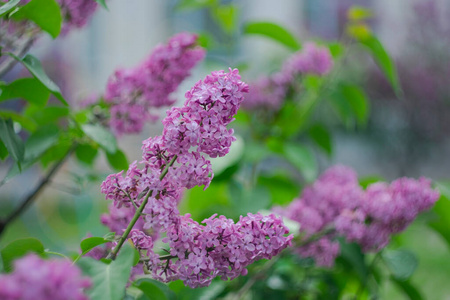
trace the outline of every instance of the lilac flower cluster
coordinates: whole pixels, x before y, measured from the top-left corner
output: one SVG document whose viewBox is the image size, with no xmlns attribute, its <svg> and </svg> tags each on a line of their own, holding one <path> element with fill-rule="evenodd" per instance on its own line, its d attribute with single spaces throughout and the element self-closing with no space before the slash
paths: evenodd
<svg viewBox="0 0 450 300">
<path fill-rule="evenodd" d="M 82 277 L 80 270 L 69 261 L 57 259 L 49 260 L 43 260 L 33 253 L 28 255 L 15 261 L 14 264 L 14 271 L 9 274 L 0 275 L 0 299 L 5 300 L 46 300 L 50 299 L 59 300 L 85 300 L 89 298 L 84 294 L 84 290 L 92 286 L 88 277 Z"/>
<path fill-rule="evenodd" d="M 251 84 L 249 92 L 243 104 L 244 108 L 251 110 L 262 108 L 279 110 L 289 91 L 295 87 L 295 80 L 299 75 L 312 74 L 320 76 L 324 76 L 330 72 L 333 66 L 333 60 L 328 48 L 320 47 L 313 43 L 306 43 L 303 49 L 290 57 L 283 65 L 281 71 L 267 77 L 263 77 Z"/>
<path fill-rule="evenodd" d="M 430 181 L 424 178 L 417 180 L 406 178 L 400 178 L 389 184 L 383 182 L 370 184 L 365 191 L 359 185 L 356 173 L 348 167 L 340 166 L 335 166 L 324 172 L 315 183 L 304 190 L 300 198 L 294 200 L 288 207 L 275 209 L 281 214 L 300 223 L 304 241 L 313 238 L 311 242 L 306 243 L 296 248 L 296 252 L 303 257 L 313 257 L 318 265 L 331 267 L 340 249 L 339 244 L 334 240 L 337 235 L 343 236 L 350 242 L 357 242 L 365 252 L 372 251 L 379 251 L 389 243 L 391 235 L 395 234 L 405 229 L 416 217 L 419 213 L 430 208 L 437 201 L 439 194 L 430 187 Z M 316 240 L 312 237 L 317 234 Z"/>
<path fill-rule="evenodd" d="M 156 279 L 166 281 L 181 279 L 190 287 L 207 286 L 215 276 L 220 276 L 224 279 L 233 278 L 246 272 L 244 267 L 258 259 L 272 257 L 288 246 L 292 237 L 285 237 L 288 231 L 281 221 L 273 215 L 266 217 L 259 214 L 243 217 L 236 223 L 226 217 L 214 215 L 203 221 L 204 226 L 191 219 L 189 215 L 181 216 L 177 207 L 184 189 L 203 185 L 207 188 L 213 176 L 210 162 L 206 157 L 221 157 L 228 153 L 231 143 L 235 140 L 232 130 L 225 128 L 233 119 L 243 99 L 243 93 L 247 92 L 248 86 L 241 81 L 237 69 L 231 70 L 227 74 L 223 71 L 213 72 L 187 92 L 185 106 L 171 108 L 162 122 L 164 126 L 163 135 L 147 139 L 143 143 L 143 170 L 139 169 L 136 163 L 131 164 L 124 178 L 121 173 L 111 175 L 102 183 L 102 191 L 108 199 L 113 199 L 115 206 L 110 216 L 103 216 L 103 223 L 114 226 L 118 225 L 113 220 L 131 219 L 137 207 L 143 206 L 143 223 L 136 225 L 129 235 L 136 247 L 145 258 L 145 268 Z M 170 248 L 163 257 L 153 251 L 156 238 L 163 233 L 167 234 L 163 240 Z"/>
<path fill-rule="evenodd" d="M 85 26 L 96 10 L 98 6 L 97 2 L 92 0 L 57 0 L 60 5 L 64 21 L 62 31 L 64 33 L 70 32 L 69 31 L 74 28 L 81 28 Z"/>
<path fill-rule="evenodd" d="M 127 69 L 119 69 L 109 78 L 104 96 L 105 101 L 111 105 L 110 111 L 111 115 L 109 125 L 118 136 L 124 133 L 137 133 L 141 131 L 144 124 L 148 121 L 155 121 L 159 116 L 150 113 L 148 109 L 171 105 L 175 102 L 170 96 L 184 79 L 190 75 L 190 71 L 205 55 L 205 50 L 197 45 L 197 35 L 186 33 L 181 33 L 171 37 L 166 45 L 158 45 L 151 54 L 151 55 L 135 68 Z"/>
</svg>

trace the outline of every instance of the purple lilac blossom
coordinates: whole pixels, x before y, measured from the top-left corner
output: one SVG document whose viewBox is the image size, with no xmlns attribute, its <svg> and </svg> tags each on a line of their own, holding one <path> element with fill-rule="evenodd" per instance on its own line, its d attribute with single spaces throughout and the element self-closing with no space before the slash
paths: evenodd
<svg viewBox="0 0 450 300">
<path fill-rule="evenodd" d="M 185 78 L 189 76 L 191 69 L 205 57 L 205 50 L 197 45 L 197 36 L 189 33 L 180 33 L 170 38 L 166 45 L 158 45 L 153 51 L 150 56 L 135 68 L 127 69 L 119 69 L 109 78 L 104 96 L 106 102 L 111 105 L 110 112 L 111 116 L 109 123 L 116 135 L 121 135 L 125 133 L 139 133 L 146 122 L 154 122 L 159 118 L 149 110 L 171 105 L 175 102 L 171 95 Z"/>
<path fill-rule="evenodd" d="M 191 219 L 189 214 L 181 216 L 177 207 L 184 189 L 198 185 L 207 188 L 213 176 L 209 157 L 220 157 L 227 154 L 231 143 L 235 140 L 232 129 L 225 128 L 232 121 L 243 99 L 243 94 L 248 91 L 248 86 L 241 81 L 237 69 L 230 69 L 227 74 L 223 71 L 213 72 L 202 81 L 197 82 L 191 90 L 186 93 L 186 101 L 183 107 L 174 107 L 167 111 L 167 116 L 162 122 L 164 127 L 162 136 L 151 137 L 143 142 L 143 170 L 138 168 L 136 162 L 131 165 L 124 178 L 122 172 L 108 176 L 102 185 L 102 192 L 106 194 L 106 198 L 114 200 L 114 208 L 111 214 L 115 214 L 116 208 L 135 211 L 135 206 L 141 205 L 144 195 L 148 194 L 148 202 L 144 209 L 144 222 L 143 229 L 133 228 L 130 238 L 142 255 L 146 256 L 145 268 L 154 278 L 165 282 L 181 279 L 186 285 L 193 287 L 208 286 L 213 278 L 219 276 L 224 280 L 246 274 L 246 266 L 258 259 L 271 258 L 289 245 L 293 236 L 284 236 L 289 232 L 281 220 L 273 215 L 267 216 L 249 214 L 236 222 L 223 216 L 213 216 L 203 221 L 202 225 Z M 165 233 L 166 237 L 162 240 L 169 248 L 162 257 L 153 250 L 155 240 L 147 232 Z M 161 173 L 168 167 L 166 175 L 160 180 Z M 105 221 L 111 219 L 104 216 Z"/>
<path fill-rule="evenodd" d="M 359 185 L 356 173 L 348 167 L 340 166 L 334 166 L 323 173 L 314 184 L 304 189 L 301 197 L 296 199 L 286 208 L 275 208 L 275 211 L 299 223 L 303 241 L 307 241 L 313 234 L 320 234 L 330 230 L 321 238 L 296 247 L 295 251 L 302 257 L 311 257 L 315 259 L 317 265 L 332 267 L 336 257 L 339 253 L 339 244 L 333 241 L 339 235 L 345 237 L 348 242 L 355 242 L 359 244 L 364 252 L 379 251 L 389 243 L 391 235 L 401 232 L 416 218 L 419 213 L 432 207 L 439 197 L 439 193 L 431 188 L 431 181 L 422 177 L 418 180 L 407 178 L 401 178 L 394 181 L 390 184 L 382 182 L 370 184 L 365 191 Z"/>
<path fill-rule="evenodd" d="M 321 76 L 328 74 L 331 70 L 333 66 L 333 60 L 329 50 L 324 47 L 320 47 L 313 43 L 306 43 L 303 49 L 293 55 L 285 61 L 280 71 L 270 76 L 260 78 L 250 85 L 249 93 L 246 97 L 243 103 L 244 108 L 250 110 L 261 108 L 276 110 L 280 109 L 290 89 L 294 88 L 296 77 L 307 74 L 311 74 Z"/>
<path fill-rule="evenodd" d="M 24 257 L 19 259 L 14 262 L 14 269 L 13 273 L 0 275 L 0 299 L 5 300 L 46 300 L 50 299 L 59 300 L 87 300 L 88 298 L 83 291 L 92 285 L 88 277 L 82 277 L 81 271 L 69 261 L 60 259 L 44 260 L 33 254 L 29 254 Z"/>
</svg>

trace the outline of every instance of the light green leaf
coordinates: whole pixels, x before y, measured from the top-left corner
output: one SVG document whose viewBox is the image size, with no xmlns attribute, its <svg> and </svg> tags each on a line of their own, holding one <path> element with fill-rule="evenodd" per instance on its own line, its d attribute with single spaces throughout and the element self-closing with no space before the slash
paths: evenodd
<svg viewBox="0 0 450 300">
<path fill-rule="evenodd" d="M 135 250 L 129 243 L 125 243 L 118 254 L 117 259 L 107 264 L 89 257 L 84 257 L 79 260 L 77 264 L 79 265 L 85 274 L 91 277 L 93 285 L 93 287 L 86 292 L 91 300 L 102 300 L 106 299 L 111 300 L 122 300 L 125 294 L 125 287 L 128 281 L 133 263 L 134 260 Z"/>
<path fill-rule="evenodd" d="M 34 252 L 43 256 L 44 252 L 44 247 L 40 241 L 34 238 L 25 238 L 23 239 L 15 240 L 3 248 L 0 253 L 3 261 L 4 269 L 6 272 L 10 272 L 12 269 L 13 261 L 16 259 L 21 257 L 30 252 Z"/>
<path fill-rule="evenodd" d="M 43 84 L 56 98 L 60 100 L 63 104 L 68 106 L 68 104 L 63 97 L 59 88 L 47 75 L 43 69 L 40 61 L 35 57 L 29 54 L 22 59 L 10 53 L 8 54 L 20 62 L 29 70 L 31 74 Z"/>
<path fill-rule="evenodd" d="M 361 39 L 360 42 L 362 45 L 366 46 L 372 55 L 375 61 L 382 71 L 390 83 L 394 90 L 397 96 L 401 96 L 402 92 L 398 76 L 396 67 L 392 59 L 389 55 L 380 41 L 375 37 L 375 36 L 371 35 L 367 38 Z"/>
<path fill-rule="evenodd" d="M 47 125 L 42 127 L 41 127 L 32 134 L 27 140 L 25 144 L 26 151 L 25 156 L 25 161 L 32 161 L 36 159 L 42 155 L 46 151 L 51 147 L 56 144 L 59 139 L 60 129 L 55 125 Z"/>
<path fill-rule="evenodd" d="M 21 98 L 26 100 L 35 105 L 40 106 L 45 106 L 49 98 L 50 94 L 48 90 L 41 82 L 34 78 L 21 78 L 7 85 L 1 87 L 2 92 L 0 96 L 0 102 L 5 100 L 17 98 Z"/>
<path fill-rule="evenodd" d="M 34 120 L 38 124 L 42 126 L 54 123 L 59 119 L 65 117 L 69 116 L 69 111 L 68 107 L 56 106 L 49 106 L 41 108 L 34 106 L 29 106 L 25 111 L 24 115 Z"/>
<path fill-rule="evenodd" d="M 117 150 L 116 152 L 112 154 L 108 152 L 105 152 L 107 157 L 108 162 L 112 168 L 118 171 L 124 170 L 128 169 L 129 164 L 125 155 L 121 150 Z"/>
<path fill-rule="evenodd" d="M 13 123 L 10 119 L 6 120 L 0 118 L 0 138 L 3 143 L 12 157 L 17 163 L 20 170 L 20 165 L 24 159 L 25 150 L 23 142 L 18 135 L 14 132 Z"/>
<path fill-rule="evenodd" d="M 312 151 L 306 147 L 299 144 L 293 143 L 287 143 L 284 148 L 284 152 L 285 158 L 293 164 L 301 173 L 307 182 L 313 182 L 317 176 L 318 170 L 316 160 L 314 155 Z"/>
<path fill-rule="evenodd" d="M 14 19 L 19 20 L 31 20 L 43 30 L 47 32 L 54 38 L 58 36 L 61 30 L 62 22 L 62 17 L 60 8 L 58 4 L 55 0 L 31 0 L 31 1 L 19 9 L 13 16 Z"/>
<path fill-rule="evenodd" d="M 217 7 L 213 10 L 213 14 L 218 23 L 226 33 L 231 34 L 235 30 L 238 17 L 239 10 L 235 5 L 229 4 L 227 5 L 221 5 Z"/>
<path fill-rule="evenodd" d="M 411 277 L 418 265 L 418 261 L 415 255 L 411 252 L 407 250 L 391 250 L 385 249 L 382 253 L 382 257 L 384 261 L 389 269 L 392 275 L 397 279 L 402 281 L 406 280 Z"/>
<path fill-rule="evenodd" d="M 91 238 L 87 238 L 81 241 L 80 246 L 81 252 L 82 250 L 81 256 L 83 256 L 89 252 L 89 251 L 98 246 L 107 243 L 111 241 L 101 237 L 89 237 Z"/>
<path fill-rule="evenodd" d="M 217 2 L 217 0 L 180 0 L 177 4 L 176 8 L 181 10 L 184 9 L 199 9 L 212 6 L 216 4 Z"/>
<path fill-rule="evenodd" d="M 115 138 L 113 134 L 103 127 L 99 125 L 87 124 L 82 125 L 82 129 L 88 137 L 89 137 L 94 141 L 98 143 L 100 147 L 101 147 L 107 152 L 112 154 L 116 153 L 117 149 L 117 143 Z"/>
<path fill-rule="evenodd" d="M 244 25 L 243 34 L 253 34 L 262 35 L 278 42 L 286 46 L 291 49 L 296 51 L 301 48 L 300 44 L 294 36 L 288 30 L 281 26 L 277 24 L 269 22 L 249 22 Z"/>
<path fill-rule="evenodd" d="M 1 6 L 0 7 L 0 17 L 4 15 L 9 12 L 19 4 L 20 0 L 11 0 Z"/>
<path fill-rule="evenodd" d="M 229 189 L 229 193 L 231 197 L 231 201 L 234 205 L 235 212 L 239 215 L 245 215 L 250 212 L 255 213 L 262 209 L 267 209 L 271 203 L 270 194 L 266 187 L 262 186 L 255 186 L 250 188 L 243 186 L 240 182 L 236 181 L 231 181 L 228 185 Z"/>
<path fill-rule="evenodd" d="M 332 143 L 331 136 L 328 130 L 321 124 L 315 124 L 310 128 L 308 133 L 309 133 L 310 138 L 329 156 L 331 156 L 332 152 Z"/>
<path fill-rule="evenodd" d="M 347 13 L 347 16 L 349 20 L 356 21 L 364 20 L 373 17 L 373 13 L 371 9 L 362 6 L 354 5 L 352 6 L 351 6 Z"/>
<path fill-rule="evenodd" d="M 30 132 L 32 132 L 36 130 L 37 126 L 36 122 L 32 119 L 26 116 L 17 113 L 13 111 L 6 110 L 2 110 L 1 112 L 0 110 L 0 117 L 6 119 L 10 119 L 15 122 L 16 122 L 22 126 L 22 127 Z"/>
</svg>

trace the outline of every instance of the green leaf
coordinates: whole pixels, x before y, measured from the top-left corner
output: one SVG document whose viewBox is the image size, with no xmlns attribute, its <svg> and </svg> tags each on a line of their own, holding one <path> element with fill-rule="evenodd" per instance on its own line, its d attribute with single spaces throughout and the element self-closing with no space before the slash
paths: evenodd
<svg viewBox="0 0 450 300">
<path fill-rule="evenodd" d="M 409 280 L 405 281 L 399 280 L 392 276 L 390 277 L 391 281 L 393 281 L 397 286 L 400 289 L 408 296 L 410 300 L 420 300 L 424 299 L 420 292 Z"/>
<path fill-rule="evenodd" d="M 20 239 L 12 242 L 3 248 L 0 253 L 3 261 L 5 271 L 9 273 L 12 269 L 13 261 L 16 259 L 21 257 L 30 252 L 34 252 L 38 254 L 44 254 L 44 247 L 40 241 L 34 238 L 23 238 L 25 239 Z"/>
<path fill-rule="evenodd" d="M 436 185 L 441 195 L 439 199 L 434 206 L 432 210 L 436 217 L 435 219 L 431 220 L 428 224 L 429 226 L 444 238 L 450 248 L 450 183 L 438 182 Z"/>
<path fill-rule="evenodd" d="M 278 42 L 286 46 L 291 49 L 296 51 L 301 48 L 300 44 L 292 34 L 288 30 L 281 26 L 277 24 L 269 22 L 249 22 L 244 25 L 243 34 L 255 34 L 262 35 Z"/>
<path fill-rule="evenodd" d="M 4 160 L 6 159 L 8 155 L 8 151 L 6 147 L 2 141 L 1 140 L 0 138 L 0 160 Z"/>
<path fill-rule="evenodd" d="M 75 154 L 78 160 L 88 165 L 92 164 L 98 152 L 96 148 L 89 144 L 79 144 L 75 150 Z"/>
<path fill-rule="evenodd" d="M 315 157 L 311 150 L 299 144 L 293 143 L 287 143 L 284 148 L 284 152 L 285 158 L 293 164 L 301 173 L 307 182 L 311 182 L 314 181 L 318 173 L 318 169 Z"/>
<path fill-rule="evenodd" d="M 375 175 L 371 176 L 367 176 L 359 178 L 359 183 L 361 187 L 365 189 L 370 185 L 374 183 L 381 182 L 379 181 L 384 181 L 386 180 L 382 177 L 378 175 Z"/>
<path fill-rule="evenodd" d="M 176 8 L 181 10 L 186 9 L 195 9 L 195 10 L 204 8 L 212 6 L 217 3 L 217 0 L 180 0 L 177 5 Z"/>
<path fill-rule="evenodd" d="M 110 242 L 110 240 L 108 240 L 103 237 L 89 237 L 91 238 L 87 238 L 81 241 L 80 246 L 80 248 L 82 252 L 80 255 L 80 256 L 84 256 L 86 254 L 91 250 L 96 247 L 103 244 Z"/>
<path fill-rule="evenodd" d="M 69 116 L 69 111 L 68 107 L 54 106 L 49 106 L 41 108 L 34 106 L 30 106 L 25 110 L 25 115 L 33 119 L 37 124 L 42 125 L 46 125 L 54 123 L 59 119 L 65 117 Z"/>
<path fill-rule="evenodd" d="M 385 249 L 382 253 L 382 257 L 387 266 L 392 274 L 395 278 L 402 281 L 406 280 L 411 277 L 418 265 L 418 261 L 415 255 L 411 252 L 407 250 L 391 250 Z"/>
<path fill-rule="evenodd" d="M 332 152 L 332 145 L 331 136 L 328 130 L 324 126 L 320 124 L 316 124 L 311 127 L 308 132 L 311 139 L 329 156 L 331 156 Z"/>
<path fill-rule="evenodd" d="M 9 12 L 19 4 L 20 0 L 11 0 L 1 6 L 0 7 L 0 17 L 4 15 Z"/>
<path fill-rule="evenodd" d="M 31 0 L 31 1 L 19 9 L 13 16 L 14 19 L 19 20 L 31 20 L 43 30 L 47 32 L 54 38 L 58 36 L 61 30 L 62 22 L 62 17 L 60 8 L 58 4 L 55 0 Z"/>
<path fill-rule="evenodd" d="M 79 260 L 78 264 L 86 275 L 91 276 L 93 287 L 86 292 L 91 300 L 101 300 L 105 299 L 112 300 L 122 300 L 125 294 L 125 287 L 128 281 L 133 263 L 135 250 L 129 243 L 125 243 L 121 249 L 116 259 L 108 264 L 96 260 L 89 257 L 84 257 Z"/>
<path fill-rule="evenodd" d="M 349 104 L 355 116 L 356 116 L 357 123 L 364 127 L 367 123 L 369 114 L 369 102 L 366 95 L 362 89 L 357 86 L 353 85 L 344 85 L 344 84 L 340 86 L 340 90 L 342 94 L 345 98 Z"/>
<path fill-rule="evenodd" d="M 267 209 L 271 203 L 270 194 L 266 187 L 262 186 L 255 186 L 252 188 L 244 187 L 240 182 L 236 181 L 231 181 L 228 186 L 229 188 L 229 193 L 231 197 L 231 201 L 234 205 L 235 212 L 239 215 L 245 215 L 250 212 L 255 213 L 262 209 Z"/>
<path fill-rule="evenodd" d="M 88 137 L 89 137 L 94 141 L 98 143 L 100 147 L 101 147 L 107 152 L 111 154 L 117 153 L 115 152 L 119 149 L 117 149 L 117 143 L 115 138 L 113 134 L 103 127 L 99 125 L 85 124 L 86 125 L 82 125 L 82 129 Z"/>
<path fill-rule="evenodd" d="M 105 2 L 105 0 L 94 0 L 101 5 L 104 9 L 108 10 L 108 8 Z"/>
<path fill-rule="evenodd" d="M 349 20 L 355 21 L 359 21 L 374 17 L 373 16 L 373 13 L 371 9 L 362 6 L 354 5 L 352 6 L 351 6 L 347 13 L 347 16 Z"/>
<path fill-rule="evenodd" d="M 300 191 L 300 185 L 296 182 L 294 183 L 289 176 L 280 174 L 276 174 L 272 175 L 258 176 L 257 183 L 258 185 L 263 186 L 269 190 L 272 199 L 271 203 L 273 204 L 284 205 L 290 203 L 294 198 L 298 196 Z"/>
<path fill-rule="evenodd" d="M 31 132 L 35 131 L 37 127 L 37 126 L 36 122 L 32 119 L 26 116 L 17 113 L 13 111 L 6 110 L 2 110 L 1 112 L 0 110 L 0 117 L 1 117 L 5 119 L 10 119 L 19 124 L 25 129 Z"/>
<path fill-rule="evenodd" d="M 237 5 L 230 4 L 228 5 L 221 5 L 217 7 L 213 10 L 213 14 L 218 23 L 226 33 L 231 34 L 235 30 L 238 17 L 239 9 L 235 6 Z"/>
<path fill-rule="evenodd" d="M 370 34 L 370 37 L 359 40 L 361 44 L 367 47 L 370 51 L 375 61 L 382 71 L 390 83 L 394 90 L 397 96 L 401 96 L 402 92 L 399 81 L 396 67 L 393 61 L 389 55 L 380 41 L 374 36 Z"/>
<path fill-rule="evenodd" d="M 15 132 L 13 126 L 13 122 L 10 120 L 5 120 L 0 117 L 0 139 L 6 147 L 9 153 L 12 157 L 17 163 L 20 169 L 21 161 L 23 163 L 25 150 L 23 142 L 20 138 Z"/>
<path fill-rule="evenodd" d="M 53 125 L 48 125 L 41 127 L 32 134 L 27 140 L 25 144 L 26 151 L 25 156 L 25 161 L 33 161 L 42 155 L 47 150 L 58 142 L 60 134 L 60 130 L 57 126 L 52 124 Z"/>
<path fill-rule="evenodd" d="M 124 170 L 128 169 L 129 165 L 127 159 L 125 155 L 121 150 L 117 150 L 114 154 L 108 153 L 110 152 L 105 152 L 107 157 L 108 162 L 112 168 L 118 171 Z"/>
<path fill-rule="evenodd" d="M 147 278 L 143 278 L 138 280 L 133 283 L 133 285 L 142 291 L 145 297 L 144 299 L 155 300 L 176 300 L 177 298 L 175 293 L 165 284 L 158 281 Z"/>
<path fill-rule="evenodd" d="M 10 53 L 9 55 L 16 59 L 16 60 L 20 62 L 29 70 L 31 74 L 43 84 L 51 93 L 65 105 L 68 106 L 68 104 L 63 97 L 59 88 L 47 75 L 43 69 L 40 61 L 35 57 L 29 54 L 22 59 Z"/>
<path fill-rule="evenodd" d="M 1 87 L 2 92 L 0 96 L 0 102 L 5 100 L 17 98 L 21 98 L 26 100 L 35 105 L 40 106 L 45 106 L 49 98 L 50 93 L 46 87 L 38 80 L 34 78 L 21 78 L 7 85 Z"/>
<path fill-rule="evenodd" d="M 360 245 L 353 243 L 348 243 L 343 240 L 339 240 L 341 247 L 341 257 L 347 261 L 350 265 L 352 270 L 354 270 L 359 277 L 361 282 L 365 282 L 370 274 L 370 271 L 365 261 L 365 257 L 361 250 Z"/>
</svg>

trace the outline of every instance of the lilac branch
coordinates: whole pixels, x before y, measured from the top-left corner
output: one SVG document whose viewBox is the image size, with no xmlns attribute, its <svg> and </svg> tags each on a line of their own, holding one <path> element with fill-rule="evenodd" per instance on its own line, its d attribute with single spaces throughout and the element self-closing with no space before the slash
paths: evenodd
<svg viewBox="0 0 450 300">
<path fill-rule="evenodd" d="M 111 251 L 107 257 L 107 259 L 111 259 L 114 260 L 121 247 L 122 247 L 132 229 L 141 215 L 150 197 L 152 196 L 153 190 L 149 190 L 146 195 L 142 203 L 137 210 L 129 224 L 120 238 L 116 247 Z M 160 181 L 162 181 L 168 172 L 169 168 L 174 164 L 178 156 L 176 155 L 175 155 L 165 168 L 159 177 Z"/>
</svg>

